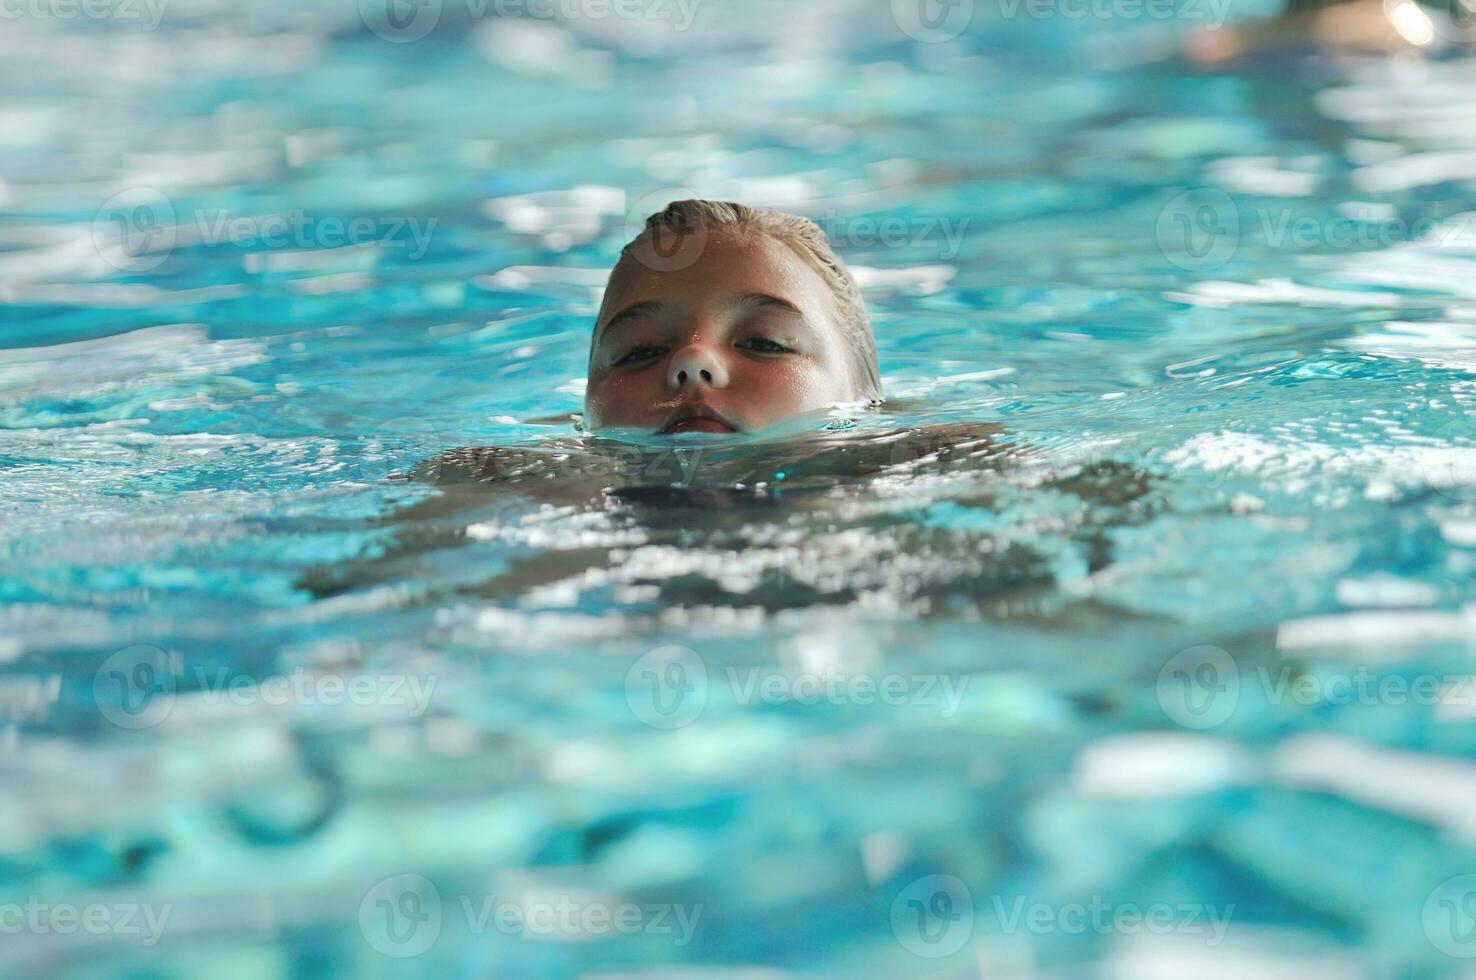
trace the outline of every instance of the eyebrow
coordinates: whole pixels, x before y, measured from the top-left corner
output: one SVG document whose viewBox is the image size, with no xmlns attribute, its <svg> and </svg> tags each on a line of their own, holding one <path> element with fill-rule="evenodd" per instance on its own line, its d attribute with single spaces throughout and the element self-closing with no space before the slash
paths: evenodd
<svg viewBox="0 0 1476 980">
<path fill-rule="evenodd" d="M 595 338 L 596 342 L 612 328 L 622 321 L 652 314 L 660 310 L 664 304 L 655 300 L 649 300 L 640 302 L 627 307 L 610 317 L 599 330 Z"/>
<path fill-rule="evenodd" d="M 627 307 L 610 317 L 598 331 L 594 340 L 595 344 L 607 333 L 618 324 L 624 321 L 656 313 L 666 305 L 658 300 L 646 300 Z M 753 308 L 768 306 L 775 306 L 802 318 L 807 319 L 802 311 L 793 303 L 780 297 L 762 293 L 746 293 L 727 301 L 729 305 Z"/>
<path fill-rule="evenodd" d="M 793 303 L 782 298 L 767 294 L 759 293 L 749 293 L 736 300 L 738 304 L 751 307 L 771 306 L 777 306 L 802 318 L 806 315 Z"/>
</svg>

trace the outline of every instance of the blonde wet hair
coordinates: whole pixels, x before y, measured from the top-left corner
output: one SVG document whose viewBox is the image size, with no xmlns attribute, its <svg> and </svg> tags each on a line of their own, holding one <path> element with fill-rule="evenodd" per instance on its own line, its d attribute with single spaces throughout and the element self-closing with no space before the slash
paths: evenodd
<svg viewBox="0 0 1476 980">
<path fill-rule="evenodd" d="M 664 210 L 649 217 L 643 230 L 622 249 L 621 257 L 644 262 L 644 258 L 632 251 L 658 233 L 686 234 L 701 229 L 724 227 L 743 233 L 762 233 L 788 246 L 821 276 L 835 300 L 838 323 L 851 356 L 852 385 L 855 398 L 875 403 L 883 399 L 874 335 L 858 284 L 830 244 L 823 230 L 810 219 L 776 210 L 753 207 L 738 203 L 694 199 L 671 202 Z"/>
</svg>

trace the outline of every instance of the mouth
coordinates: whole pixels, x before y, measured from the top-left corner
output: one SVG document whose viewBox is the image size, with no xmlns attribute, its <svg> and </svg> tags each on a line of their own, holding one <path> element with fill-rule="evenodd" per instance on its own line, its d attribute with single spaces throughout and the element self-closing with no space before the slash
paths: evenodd
<svg viewBox="0 0 1476 980">
<path fill-rule="evenodd" d="M 686 432 L 721 433 L 733 433 L 739 431 L 739 427 L 715 410 L 705 405 L 696 404 L 679 407 L 670 415 L 658 434 L 674 434 Z"/>
</svg>

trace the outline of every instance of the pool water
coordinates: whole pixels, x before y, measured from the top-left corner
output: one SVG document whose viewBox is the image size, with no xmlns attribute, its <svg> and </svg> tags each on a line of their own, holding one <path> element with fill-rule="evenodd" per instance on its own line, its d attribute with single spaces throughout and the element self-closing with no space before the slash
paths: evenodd
<svg viewBox="0 0 1476 980">
<path fill-rule="evenodd" d="M 627 5 L 534 5 L 535 18 L 457 0 L 414 5 L 174 2 L 89 16 L 44 5 L 0 30 L 0 914 L 8 970 L 55 977 L 1438 977 L 1462 975 L 1476 949 L 1476 149 L 1469 98 L 1476 66 L 1456 57 L 1360 59 L 1283 48 L 1211 72 L 1175 56 L 1193 18 L 1007 16 L 1013 5 L 915 9 L 874 0 Z M 589 330 L 606 270 L 644 215 L 691 194 L 783 207 L 819 221 L 865 286 L 890 401 L 875 412 L 806 420 L 785 441 L 594 444 L 577 431 Z"/>
</svg>

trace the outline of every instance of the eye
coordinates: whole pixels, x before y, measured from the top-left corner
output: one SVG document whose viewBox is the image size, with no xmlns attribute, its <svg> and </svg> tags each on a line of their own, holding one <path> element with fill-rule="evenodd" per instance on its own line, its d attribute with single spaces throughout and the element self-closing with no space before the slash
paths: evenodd
<svg viewBox="0 0 1476 980">
<path fill-rule="evenodd" d="M 615 366 L 639 363 L 658 355 L 662 352 L 662 348 L 649 344 L 638 344 L 614 362 Z"/>
<path fill-rule="evenodd" d="M 759 337 L 745 341 L 745 344 L 758 351 L 768 353 L 792 353 L 793 349 L 785 346 L 767 338 Z"/>
</svg>

